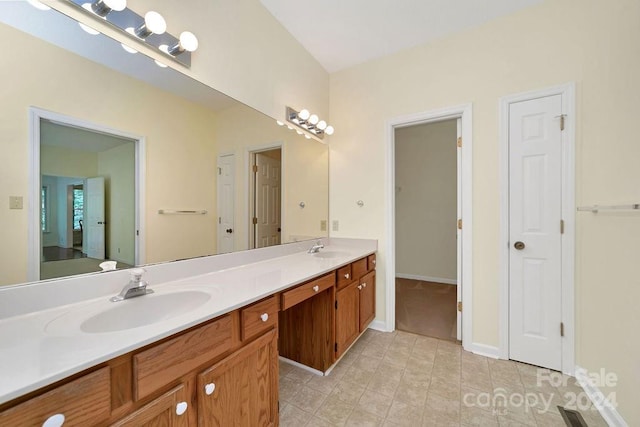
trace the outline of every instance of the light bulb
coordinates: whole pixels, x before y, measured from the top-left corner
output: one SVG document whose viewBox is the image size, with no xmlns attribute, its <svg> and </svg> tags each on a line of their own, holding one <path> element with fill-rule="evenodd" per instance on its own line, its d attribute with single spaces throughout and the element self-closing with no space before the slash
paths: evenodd
<svg viewBox="0 0 640 427">
<path fill-rule="evenodd" d="M 166 22 L 162 16 L 158 13 L 154 11 L 148 11 L 145 15 L 143 24 L 136 28 L 134 32 L 136 36 L 143 39 L 147 37 L 153 33 L 158 34 L 163 34 L 166 30 Z"/>
<path fill-rule="evenodd" d="M 327 126 L 327 123 L 323 120 L 321 120 L 317 125 L 316 127 L 321 130 L 325 130 Z"/>
<path fill-rule="evenodd" d="M 101 33 L 100 32 L 87 25 L 80 22 L 78 22 L 78 24 L 83 30 L 89 34 L 93 35 L 97 35 Z"/>
<path fill-rule="evenodd" d="M 319 117 L 315 114 L 314 114 L 309 117 L 309 122 L 313 125 L 317 124 L 319 120 Z"/>
<path fill-rule="evenodd" d="M 326 127 L 325 132 L 328 135 L 332 135 L 334 133 L 334 129 L 332 125 L 331 127 L 330 125 Z"/>
<path fill-rule="evenodd" d="M 127 4 L 127 0 L 98 0 L 90 4 L 90 8 L 95 14 L 104 18 L 113 10 L 117 11 L 121 11 L 125 9 Z"/>
<path fill-rule="evenodd" d="M 298 116 L 301 120 L 306 121 L 310 116 L 310 112 L 306 109 L 302 109 L 298 114 Z"/>
<path fill-rule="evenodd" d="M 138 52 L 138 51 L 134 49 L 123 43 L 121 43 L 122 48 L 127 52 L 133 54 L 139 53 Z"/>
<path fill-rule="evenodd" d="M 188 31 L 185 31 L 180 34 L 179 41 L 180 39 L 180 44 L 184 50 L 191 52 L 195 51 L 198 47 L 198 40 L 196 36 L 192 33 Z"/>
<path fill-rule="evenodd" d="M 28 0 L 28 3 L 32 5 L 34 7 L 40 10 L 45 11 L 50 10 L 51 8 L 37 0 Z"/>
</svg>

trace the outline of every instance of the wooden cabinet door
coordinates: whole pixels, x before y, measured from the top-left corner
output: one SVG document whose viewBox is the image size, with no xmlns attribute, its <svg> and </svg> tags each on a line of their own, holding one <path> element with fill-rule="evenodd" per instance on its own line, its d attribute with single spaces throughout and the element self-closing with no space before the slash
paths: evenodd
<svg viewBox="0 0 640 427">
<path fill-rule="evenodd" d="M 362 332 L 375 317 L 375 271 L 371 271 L 361 278 L 359 284 L 360 290 L 359 319 L 359 331 Z"/>
<path fill-rule="evenodd" d="M 359 304 L 360 296 L 359 283 L 356 281 L 346 287 L 336 292 L 336 324 L 335 328 L 336 334 L 336 358 L 340 357 L 343 353 L 356 338 L 359 333 Z"/>
<path fill-rule="evenodd" d="M 114 427 L 189 427 L 189 416 L 188 412 L 193 409 L 189 408 L 190 403 L 184 386 L 180 385 L 161 396 L 153 400 L 149 403 L 125 418 L 113 424 Z"/>
<path fill-rule="evenodd" d="M 278 422 L 278 371 L 277 330 L 271 330 L 200 374 L 197 379 L 198 426 L 276 426 Z"/>
</svg>

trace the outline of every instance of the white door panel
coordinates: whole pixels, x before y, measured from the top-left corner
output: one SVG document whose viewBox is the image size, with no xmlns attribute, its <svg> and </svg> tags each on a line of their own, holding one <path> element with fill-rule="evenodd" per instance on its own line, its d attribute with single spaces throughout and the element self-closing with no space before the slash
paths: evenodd
<svg viewBox="0 0 640 427">
<path fill-rule="evenodd" d="M 560 330 L 561 316 L 561 242 L 560 223 L 561 219 L 562 141 L 558 117 L 561 113 L 561 95 L 547 97 L 510 104 L 509 114 L 510 186 L 509 190 L 510 210 L 510 251 L 509 314 L 510 358 L 540 366 L 561 370 L 562 359 Z M 515 242 L 522 242 L 523 248 L 517 250 Z"/>
<path fill-rule="evenodd" d="M 105 194 L 104 177 L 96 177 L 86 179 L 84 198 L 85 196 L 86 222 L 85 226 L 87 230 L 87 256 L 90 258 L 101 259 L 105 259 Z"/>
<path fill-rule="evenodd" d="M 255 186 L 256 192 L 255 209 L 257 221 L 255 228 L 255 237 L 256 247 L 263 247 L 276 245 L 280 244 L 281 222 L 281 161 L 267 156 L 261 153 L 256 153 L 255 157 L 257 169 Z"/>
</svg>

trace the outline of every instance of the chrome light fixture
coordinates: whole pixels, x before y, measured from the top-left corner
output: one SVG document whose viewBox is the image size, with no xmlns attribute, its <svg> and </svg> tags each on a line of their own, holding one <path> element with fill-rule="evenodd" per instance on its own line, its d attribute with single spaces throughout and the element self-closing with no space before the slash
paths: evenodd
<svg viewBox="0 0 640 427">
<path fill-rule="evenodd" d="M 159 13 L 155 11 L 150 11 L 141 16 L 127 7 L 127 0 L 63 0 L 77 7 L 85 13 L 94 17 L 98 17 L 125 33 L 132 39 L 132 43 L 124 42 L 122 47 L 129 52 L 133 53 L 137 51 L 134 43 L 142 43 L 159 50 L 167 58 L 187 67 L 191 66 L 191 55 L 198 47 L 198 39 L 194 34 L 188 31 L 182 32 L 178 38 L 166 32 L 167 26 L 165 18 Z M 165 65 L 163 59 L 157 59 Z"/>
<path fill-rule="evenodd" d="M 290 107 L 286 107 L 286 120 L 290 123 L 306 132 L 307 132 L 307 138 L 309 133 L 319 139 L 323 139 L 325 135 L 332 135 L 334 132 L 334 128 L 326 123 L 326 121 L 320 119 L 317 115 L 312 113 L 306 109 L 304 109 L 297 111 Z M 298 133 L 302 133 L 300 130 Z"/>
</svg>

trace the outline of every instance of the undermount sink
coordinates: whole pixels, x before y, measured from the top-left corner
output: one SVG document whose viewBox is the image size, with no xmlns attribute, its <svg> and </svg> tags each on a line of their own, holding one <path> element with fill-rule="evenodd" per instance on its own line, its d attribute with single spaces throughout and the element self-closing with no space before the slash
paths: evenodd
<svg viewBox="0 0 640 427">
<path fill-rule="evenodd" d="M 346 252 L 338 251 L 326 251 L 324 252 L 318 252 L 313 254 L 314 257 L 326 259 L 336 258 L 350 255 Z"/>
<path fill-rule="evenodd" d="M 89 307 L 70 311 L 50 322 L 45 328 L 47 332 L 56 333 L 67 332 L 73 329 L 77 330 L 78 322 L 80 331 L 91 334 L 122 331 L 158 323 L 189 312 L 205 304 L 211 297 L 210 293 L 196 290 L 185 290 L 167 293 L 156 293 L 117 302 L 109 302 L 109 307 L 97 312 L 95 307 L 92 311 Z"/>
</svg>

